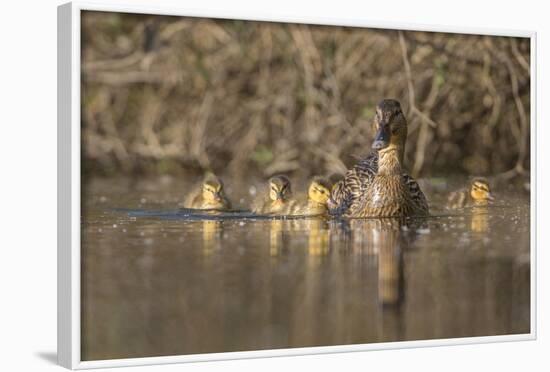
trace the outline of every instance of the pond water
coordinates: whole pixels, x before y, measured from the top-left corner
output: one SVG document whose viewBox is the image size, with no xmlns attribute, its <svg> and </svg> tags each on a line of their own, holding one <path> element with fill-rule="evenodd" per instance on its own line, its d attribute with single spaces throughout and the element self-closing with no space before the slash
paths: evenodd
<svg viewBox="0 0 550 372">
<path fill-rule="evenodd" d="M 239 218 L 233 214 L 226 216 L 190 216 L 178 205 L 193 182 L 169 179 L 139 180 L 117 178 L 88 180 L 83 188 L 82 239 L 82 360 L 89 360 L 367 343 L 526 333 L 530 332 L 530 222 L 529 195 L 523 191 L 495 190 L 498 201 L 495 205 L 449 212 L 442 207 L 445 194 L 452 185 L 424 184 L 434 217 L 405 222 L 388 219 L 327 220 L 320 218 L 284 219 Z M 227 192 L 244 208 L 258 187 L 234 187 Z"/>
</svg>

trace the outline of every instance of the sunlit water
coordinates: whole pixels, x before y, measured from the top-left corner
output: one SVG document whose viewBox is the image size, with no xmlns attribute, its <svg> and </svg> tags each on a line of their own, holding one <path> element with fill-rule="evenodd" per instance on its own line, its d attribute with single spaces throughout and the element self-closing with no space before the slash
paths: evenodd
<svg viewBox="0 0 550 372">
<path fill-rule="evenodd" d="M 110 179 L 89 181 L 83 191 L 82 242 L 82 359 L 87 360 L 334 345 L 526 333 L 530 331 L 530 216 L 528 195 L 523 192 L 495 191 L 500 202 L 487 208 L 478 207 L 449 212 L 442 207 L 445 189 L 427 193 L 435 217 L 404 223 L 390 219 L 338 221 L 312 218 L 287 220 L 256 219 L 246 214 L 192 216 L 178 205 L 191 185 L 186 181 Z M 227 190 L 240 207 L 246 206 L 256 188 L 238 187 Z"/>
</svg>

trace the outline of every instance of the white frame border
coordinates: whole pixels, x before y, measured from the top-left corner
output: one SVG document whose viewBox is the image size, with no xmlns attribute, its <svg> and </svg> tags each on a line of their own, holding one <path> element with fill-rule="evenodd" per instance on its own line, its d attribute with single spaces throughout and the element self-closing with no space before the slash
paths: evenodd
<svg viewBox="0 0 550 372">
<path fill-rule="evenodd" d="M 108 3 L 75 1 L 58 7 L 58 212 L 58 364 L 70 369 L 83 369 L 223 360 L 378 350 L 532 340 L 536 340 L 536 202 L 537 198 L 536 169 L 536 51 L 537 37 L 535 31 L 503 30 L 453 27 L 405 23 L 390 23 L 356 19 L 342 19 L 264 14 L 259 13 L 188 9 L 181 7 L 170 7 L 135 5 L 112 2 Z M 80 297 L 81 280 L 80 275 L 80 205 L 81 179 L 80 148 L 81 144 L 80 75 L 81 71 L 80 50 L 80 18 L 82 10 L 230 19 L 375 28 L 519 37 L 526 37 L 531 39 L 531 105 L 530 110 L 531 124 L 531 237 L 530 242 L 531 306 L 530 333 L 513 335 L 389 342 L 365 344 L 217 353 L 91 361 L 80 361 L 81 346 Z"/>
</svg>

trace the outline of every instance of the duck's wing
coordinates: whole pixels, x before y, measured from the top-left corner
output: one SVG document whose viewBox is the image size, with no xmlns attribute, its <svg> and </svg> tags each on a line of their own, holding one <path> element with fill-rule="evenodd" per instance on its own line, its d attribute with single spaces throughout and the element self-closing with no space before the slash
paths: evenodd
<svg viewBox="0 0 550 372">
<path fill-rule="evenodd" d="M 368 188 L 377 172 L 378 168 L 378 154 L 373 152 L 365 158 L 361 160 L 351 169 L 346 173 L 345 177 L 334 186 L 329 203 L 329 212 L 334 215 L 341 215 L 347 212 L 350 207 L 356 203 Z"/>
<path fill-rule="evenodd" d="M 406 185 L 409 191 L 412 200 L 417 206 L 420 211 L 425 212 L 425 214 L 429 214 L 429 207 L 425 196 L 416 180 L 406 173 L 403 173 L 403 178 Z"/>
</svg>

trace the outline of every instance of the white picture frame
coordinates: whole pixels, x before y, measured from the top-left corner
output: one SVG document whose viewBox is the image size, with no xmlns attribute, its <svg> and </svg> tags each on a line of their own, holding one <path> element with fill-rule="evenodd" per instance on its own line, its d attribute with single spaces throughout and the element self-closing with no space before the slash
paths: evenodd
<svg viewBox="0 0 550 372">
<path fill-rule="evenodd" d="M 496 30 L 446 27 L 442 26 L 379 22 L 361 19 L 351 20 L 309 17 L 285 17 L 254 13 L 203 11 L 181 7 L 163 7 L 156 5 L 125 5 L 116 2 L 104 3 L 75 1 L 58 7 L 58 361 L 60 365 L 72 369 L 81 369 L 206 361 L 329 353 L 481 343 L 532 340 L 536 339 L 536 204 L 537 196 L 535 171 L 531 173 L 531 247 L 530 251 L 531 267 L 531 330 L 527 334 L 413 341 L 405 341 L 370 344 L 332 346 L 187 355 L 109 360 L 82 361 L 80 355 L 81 342 L 80 335 L 80 186 L 81 179 L 80 134 L 80 83 L 81 63 L 80 58 L 81 38 L 80 19 L 82 11 L 100 11 L 231 19 L 361 27 L 470 34 L 525 37 L 531 39 L 531 168 L 536 170 L 536 46 L 537 42 L 536 33 L 532 31 Z"/>
</svg>

